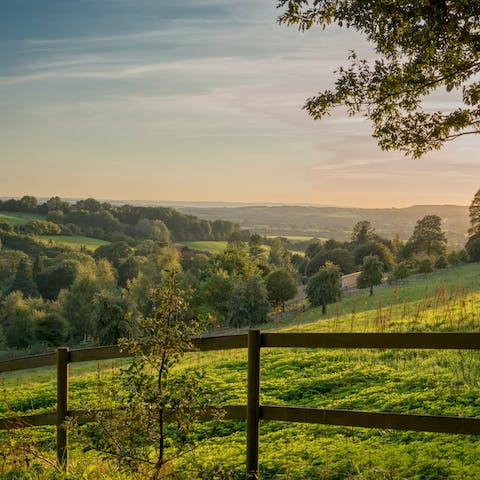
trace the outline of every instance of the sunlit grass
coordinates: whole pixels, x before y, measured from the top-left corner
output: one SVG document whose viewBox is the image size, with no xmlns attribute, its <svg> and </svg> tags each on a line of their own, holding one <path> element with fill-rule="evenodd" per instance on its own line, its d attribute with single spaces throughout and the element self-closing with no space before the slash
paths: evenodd
<svg viewBox="0 0 480 480">
<path fill-rule="evenodd" d="M 214 255 L 219 254 L 223 252 L 227 246 L 227 241 L 185 241 L 183 242 L 177 242 L 181 245 L 186 246 L 192 249 L 210 253 Z"/>
<path fill-rule="evenodd" d="M 297 242 L 311 240 L 314 238 L 316 238 L 322 241 L 326 241 L 329 239 L 325 237 L 317 237 L 301 235 L 268 235 L 265 237 L 271 239 L 280 237 L 285 238 L 290 241 L 299 241 Z"/>
<path fill-rule="evenodd" d="M 0 212 L 0 220 L 8 223 L 14 226 L 18 226 L 27 224 L 30 220 L 44 220 L 45 216 L 44 215 L 28 213 L 16 212 L 6 212 L 2 211 L 4 212 Z"/>
<path fill-rule="evenodd" d="M 58 245 L 67 246 L 75 249 L 86 248 L 87 250 L 94 251 L 100 246 L 107 245 L 111 243 L 104 240 L 83 236 L 52 235 L 35 235 L 34 238 L 46 244 L 51 245 Z"/>
</svg>

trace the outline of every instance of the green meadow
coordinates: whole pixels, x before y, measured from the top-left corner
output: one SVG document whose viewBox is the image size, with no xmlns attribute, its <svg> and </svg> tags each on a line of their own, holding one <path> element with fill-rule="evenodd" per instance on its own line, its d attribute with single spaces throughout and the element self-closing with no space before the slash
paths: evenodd
<svg viewBox="0 0 480 480">
<path fill-rule="evenodd" d="M 79 249 L 83 247 L 91 251 L 93 251 L 100 246 L 109 244 L 110 242 L 94 238 L 83 236 L 53 235 L 34 235 L 35 239 L 47 244 L 55 244 L 70 247 L 74 249 Z M 24 225 L 33 220 L 45 220 L 45 215 L 17 212 L 0 212 L 0 220 L 8 223 L 14 226 L 19 226 Z"/>
<path fill-rule="evenodd" d="M 301 242 L 311 240 L 315 238 L 311 236 L 293 235 L 268 235 L 265 237 L 271 239 L 280 237 L 285 238 L 290 241 L 295 242 Z M 328 240 L 328 238 L 319 237 L 315 237 L 319 239 L 319 240 L 324 241 Z"/>
<path fill-rule="evenodd" d="M 228 242 L 226 241 L 184 241 L 182 242 L 178 242 L 178 245 L 186 246 L 192 249 L 209 253 L 213 255 L 220 254 L 227 248 Z M 267 255 L 271 247 L 264 245 L 263 244 L 263 249 Z"/>
<path fill-rule="evenodd" d="M 44 243 L 52 245 L 52 244 L 56 244 L 70 247 L 74 249 L 79 249 L 83 247 L 89 250 L 93 251 L 100 246 L 110 244 L 110 242 L 103 240 L 90 237 L 82 236 L 54 235 L 35 235 L 34 238 Z"/>
<path fill-rule="evenodd" d="M 26 225 L 29 221 L 36 220 L 44 220 L 45 216 L 44 215 L 28 213 L 16 212 L 8 212 L 2 211 L 4 212 L 0 212 L 0 220 L 8 223 L 14 226 Z"/>
<path fill-rule="evenodd" d="M 178 242 L 178 245 L 186 246 L 192 249 L 209 253 L 213 255 L 219 254 L 223 252 L 229 243 L 225 241 L 184 241 L 182 242 Z M 262 247 L 266 255 L 268 255 L 270 251 L 270 245 L 263 245 Z M 298 251 L 291 249 L 292 253 L 304 255 L 304 252 Z M 294 237 L 300 239 L 302 238 L 309 239 L 308 237 Z"/>
<path fill-rule="evenodd" d="M 227 245 L 227 241 L 185 241 L 177 243 L 180 245 L 186 246 L 192 249 L 209 253 L 214 255 L 222 253 L 225 249 Z"/>
<path fill-rule="evenodd" d="M 406 413 L 480 417 L 480 353 L 475 351 L 291 349 L 263 349 L 261 365 L 261 404 L 269 404 Z M 480 437 L 274 422 L 262 422 L 260 440 L 260 470 L 262 479 L 318 479 L 399 480 L 480 479 Z M 262 329 L 309 332 L 363 332 L 382 331 L 389 332 L 478 331 L 480 326 L 480 265 L 471 264 L 421 276 L 412 277 L 403 283 L 376 288 L 372 297 L 363 291 L 346 295 L 335 305 L 330 305 L 326 316 L 321 315 L 320 309 L 310 309 L 280 325 L 266 324 Z M 183 473 L 171 478 L 234 479 L 244 478 L 245 446 L 245 422 L 221 421 L 198 424 L 194 432 L 195 448 L 172 461 L 172 468 Z M 203 369 L 209 389 L 217 395 L 219 404 L 246 403 L 247 358 L 245 349 L 204 353 L 194 352 L 187 355 L 179 369 Z M 5 404 L 0 407 L 1 416 L 48 411 L 55 407 L 55 372 L 53 367 L 3 374 Z M 70 388 L 71 408 L 101 405 L 108 385 L 114 385 L 120 366 L 129 360 L 117 360 L 72 365 Z M 95 452 L 83 453 L 85 444 L 72 435 L 72 470 L 77 478 L 121 478 L 115 468 Z M 48 456 L 53 456 L 54 434 L 52 428 L 38 428 L 24 433 Z M 130 475 L 123 478 L 142 478 Z"/>
</svg>

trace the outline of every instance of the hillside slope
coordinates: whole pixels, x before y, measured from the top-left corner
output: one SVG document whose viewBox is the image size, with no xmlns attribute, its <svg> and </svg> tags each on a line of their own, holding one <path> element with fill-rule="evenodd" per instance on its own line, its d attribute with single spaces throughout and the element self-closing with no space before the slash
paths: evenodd
<svg viewBox="0 0 480 480">
<path fill-rule="evenodd" d="M 264 349 L 262 353 L 261 403 L 283 405 L 439 415 L 480 416 L 480 352 L 365 350 Z M 289 479 L 428 480 L 452 479 L 474 480 L 480 478 L 480 437 L 407 432 L 274 422 L 261 422 L 260 467 L 263 479 Z M 327 317 L 322 317 L 318 309 L 310 309 L 284 326 L 291 331 L 478 331 L 480 304 L 480 265 L 466 265 L 430 275 L 410 278 L 406 283 L 376 289 L 373 298 L 363 291 L 343 298 L 337 308 L 330 306 Z M 176 465 L 188 478 L 244 479 L 245 443 L 245 422 L 222 421 L 202 424 L 195 429 L 196 448 L 175 459 Z M 218 394 L 221 403 L 246 403 L 246 350 L 188 354 L 181 369 L 203 369 L 212 394 Z M 55 405 L 54 369 L 40 369 L 5 375 L 6 398 L 14 412 L 36 412 L 50 410 Z M 105 389 L 112 384 L 113 361 L 106 361 L 98 366 L 94 364 L 79 365 L 72 369 L 71 408 L 78 408 L 104 401 Z M 83 456 L 84 443 L 72 442 L 77 469 L 88 463 L 92 475 L 106 470 L 100 458 Z M 42 448 L 48 448 L 51 433 L 39 432 L 36 440 Z"/>
<path fill-rule="evenodd" d="M 250 206 L 226 208 L 211 208 L 183 207 L 178 210 L 209 220 L 222 219 L 237 223 L 242 227 L 263 234 L 288 235 L 302 235 L 332 238 L 339 240 L 349 240 L 354 224 L 361 220 L 367 220 L 371 222 L 381 236 L 392 237 L 398 232 L 403 240 L 409 237 L 417 220 L 426 215 L 439 215 L 444 221 L 443 229 L 447 231 L 447 235 L 452 246 L 463 246 L 469 225 L 468 207 L 452 205 L 418 205 L 405 208 L 377 209 L 371 209 L 339 207 L 281 206 Z"/>
</svg>

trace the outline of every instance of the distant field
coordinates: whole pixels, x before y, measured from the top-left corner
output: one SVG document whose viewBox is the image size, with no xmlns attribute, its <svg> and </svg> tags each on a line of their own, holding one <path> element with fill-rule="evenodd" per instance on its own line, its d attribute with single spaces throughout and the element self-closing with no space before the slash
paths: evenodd
<svg viewBox="0 0 480 480">
<path fill-rule="evenodd" d="M 27 223 L 32 220 L 40 220 L 46 218 L 42 215 L 38 214 L 25 213 L 17 212 L 0 212 L 0 221 L 4 221 L 14 226 L 23 225 Z"/>
<path fill-rule="evenodd" d="M 311 240 L 311 239 L 316 238 L 322 241 L 325 241 L 329 239 L 321 237 L 306 236 L 286 235 L 266 235 L 266 237 L 270 239 L 280 237 L 285 238 L 290 241 L 295 242 L 299 242 Z"/>
<path fill-rule="evenodd" d="M 78 249 L 83 246 L 89 250 L 93 251 L 100 246 L 106 245 L 110 243 L 110 242 L 94 238 L 82 236 L 49 235 L 35 235 L 34 238 L 45 243 L 52 244 L 58 244 L 71 247 L 71 248 Z"/>
<path fill-rule="evenodd" d="M 222 253 L 225 249 L 227 245 L 227 241 L 186 241 L 178 243 L 181 245 L 187 246 L 192 249 L 207 252 L 213 254 L 217 254 Z"/>
<path fill-rule="evenodd" d="M 288 239 L 290 241 L 304 241 L 309 240 L 313 237 L 307 236 L 300 236 L 282 235 L 266 235 L 266 239 L 267 238 L 271 239 L 280 237 Z"/>
<path fill-rule="evenodd" d="M 246 205 L 232 208 L 218 207 L 186 207 L 178 208 L 185 213 L 195 215 L 201 218 L 213 221 L 217 219 L 228 220 L 238 223 L 242 227 L 258 233 L 270 235 L 314 236 L 332 238 L 341 241 L 349 241 L 355 223 L 367 219 L 382 237 L 391 238 L 398 232 L 402 240 L 409 238 L 417 221 L 425 215 L 439 215 L 448 225 L 448 236 L 450 245 L 454 248 L 461 248 L 466 243 L 465 235 L 469 227 L 468 207 L 464 206 L 446 205 L 419 205 L 406 208 L 383 208 L 379 209 L 371 208 L 304 206 L 287 205 L 279 206 Z"/>
<path fill-rule="evenodd" d="M 186 246 L 192 249 L 209 253 L 215 255 L 223 252 L 227 246 L 228 242 L 224 241 L 185 241 L 183 242 L 178 242 L 178 245 Z M 266 245 L 262 245 L 265 255 L 268 255 L 270 251 L 270 246 Z M 292 249 L 291 252 L 302 255 L 305 253 Z M 302 237 L 295 237 L 301 240 Z M 274 236 L 269 238 L 275 238 Z M 307 239 L 309 237 L 305 237 Z"/>
</svg>

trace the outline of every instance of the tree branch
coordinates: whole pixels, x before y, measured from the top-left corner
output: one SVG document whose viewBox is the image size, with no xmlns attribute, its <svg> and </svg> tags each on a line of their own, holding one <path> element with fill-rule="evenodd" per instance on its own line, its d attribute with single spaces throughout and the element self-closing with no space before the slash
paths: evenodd
<svg viewBox="0 0 480 480">
<path fill-rule="evenodd" d="M 455 134 L 449 135 L 446 139 L 446 141 L 450 141 L 454 140 L 459 137 L 466 135 L 475 134 L 479 134 L 480 132 L 480 130 L 474 130 L 472 131 L 462 132 Z"/>
</svg>

